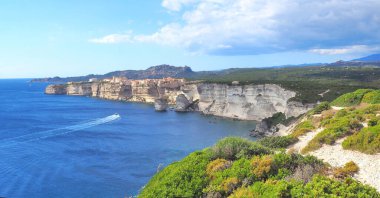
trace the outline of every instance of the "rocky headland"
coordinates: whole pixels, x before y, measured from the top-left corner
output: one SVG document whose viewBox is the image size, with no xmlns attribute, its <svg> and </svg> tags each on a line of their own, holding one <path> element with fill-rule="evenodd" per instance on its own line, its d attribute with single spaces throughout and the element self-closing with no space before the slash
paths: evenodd
<svg viewBox="0 0 380 198">
<path fill-rule="evenodd" d="M 305 104 L 289 100 L 296 95 L 296 92 L 285 89 L 278 85 L 273 84 L 253 85 L 241 85 L 237 84 L 233 85 L 210 83 L 206 83 L 199 81 L 187 81 L 183 79 L 172 78 L 154 79 L 132 80 L 122 77 L 114 77 L 111 79 L 105 79 L 101 80 L 91 79 L 85 82 L 69 82 L 65 84 L 59 84 L 49 85 L 44 92 L 48 94 L 73 95 L 97 97 L 105 99 L 138 102 L 155 103 L 156 110 L 163 111 L 169 106 L 173 106 L 176 111 L 199 111 L 205 114 L 213 115 L 243 120 L 253 120 L 260 121 L 277 113 L 281 112 L 287 117 L 296 117 L 310 110 L 314 106 L 311 104 Z"/>
</svg>

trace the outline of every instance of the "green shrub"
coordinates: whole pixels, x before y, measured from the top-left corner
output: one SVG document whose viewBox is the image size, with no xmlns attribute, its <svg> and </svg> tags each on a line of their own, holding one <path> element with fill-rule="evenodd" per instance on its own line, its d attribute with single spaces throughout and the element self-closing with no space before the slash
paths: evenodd
<svg viewBox="0 0 380 198">
<path fill-rule="evenodd" d="M 293 137 L 298 137 L 303 135 L 315 129 L 315 128 L 310 120 L 305 120 L 307 121 L 304 121 L 298 124 L 294 129 L 291 135 Z"/>
<path fill-rule="evenodd" d="M 368 121 L 368 126 L 371 127 L 376 126 L 378 123 L 378 119 L 373 118 Z"/>
<path fill-rule="evenodd" d="M 359 113 L 359 111 L 350 111 L 345 116 L 341 117 L 337 116 L 326 121 L 324 121 L 322 125 L 326 128 L 322 132 L 318 133 L 311 141 L 309 141 L 308 145 L 301 150 L 302 153 L 306 153 L 315 150 L 319 149 L 323 144 L 327 144 L 331 145 L 334 144 L 337 139 L 342 138 L 355 132 L 360 130 L 364 126 L 360 122 L 363 118 Z"/>
<path fill-rule="evenodd" d="M 374 91 L 373 91 L 366 93 L 363 97 L 362 101 L 363 103 L 374 104 L 380 104 L 380 90 L 376 90 Z"/>
<path fill-rule="evenodd" d="M 371 154 L 375 154 L 380 152 L 380 125 L 375 125 L 377 126 L 369 126 L 368 128 L 364 128 L 359 132 L 353 135 L 348 137 L 343 141 L 342 145 L 344 149 L 356 150 L 364 153 Z"/>
<path fill-rule="evenodd" d="M 380 197 L 380 194 L 373 188 L 362 184 L 350 178 L 346 178 L 345 180 L 341 181 L 327 178 L 327 177 L 319 175 L 315 175 L 309 183 L 305 184 L 301 182 L 292 181 L 276 180 L 268 180 L 264 182 L 256 182 L 251 186 L 246 187 L 238 189 L 230 196 L 230 198 L 245 197 L 262 197 L 268 198 L 291 197 L 297 198 L 312 197 L 349 197 L 376 198 Z"/>
<path fill-rule="evenodd" d="M 215 173 L 215 172 L 223 170 L 230 167 L 232 163 L 231 162 L 224 159 L 219 159 L 218 157 L 218 159 L 211 161 L 207 166 L 207 167 L 206 171 L 208 176 L 213 177 L 213 176 Z"/>
<path fill-rule="evenodd" d="M 146 198 L 155 197 L 200 197 L 202 194 L 202 189 L 205 188 L 209 180 L 206 174 L 206 168 L 208 163 L 210 159 L 210 154 L 207 150 L 205 151 L 198 151 L 191 154 L 179 162 L 175 162 L 165 168 L 161 171 L 156 174 L 142 190 L 139 197 L 148 197 Z"/>
<path fill-rule="evenodd" d="M 311 112 L 312 115 L 319 114 L 326 110 L 329 110 L 331 107 L 329 103 L 330 102 L 322 102 L 316 106 Z"/>
<path fill-rule="evenodd" d="M 250 189 L 246 187 L 241 187 L 234 191 L 235 192 L 228 197 L 229 198 L 249 198 L 258 197 L 258 195 L 256 194 Z"/>
<path fill-rule="evenodd" d="M 287 154 L 283 152 L 275 153 L 260 145 L 253 150 L 248 140 L 237 138 L 227 138 L 220 141 L 212 148 L 190 154 L 181 161 L 175 162 L 156 174 L 142 190 L 139 197 L 225 197 L 327 197 L 380 197 L 376 190 L 349 178 L 350 177 L 339 180 L 330 179 L 325 176 L 320 176 L 317 174 L 321 168 L 325 167 L 322 161 L 310 156 L 304 156 L 297 154 Z M 227 160 L 223 158 L 214 158 L 215 154 L 214 147 L 221 147 L 227 145 L 228 156 L 234 158 L 233 160 Z M 358 170 L 352 163 L 348 163 L 344 168 L 347 173 L 351 174 Z M 242 151 L 250 153 L 252 157 L 243 156 L 236 157 Z M 218 152 L 223 152 L 222 148 L 217 148 Z M 230 152 L 231 148 L 235 152 Z"/>
<path fill-rule="evenodd" d="M 351 178 L 347 178 L 342 181 L 327 178 L 326 176 L 317 175 L 313 177 L 312 181 L 303 186 L 299 184 L 294 186 L 291 190 L 291 197 L 300 197 L 298 198 L 305 197 L 350 197 L 355 198 L 353 197 L 371 198 L 376 197 L 376 198 L 380 197 L 380 194 L 373 188 L 367 185 L 364 185 L 357 181 Z"/>
<path fill-rule="evenodd" d="M 273 161 L 272 157 L 268 155 L 263 155 L 265 156 L 255 156 L 251 161 L 252 168 L 252 172 L 259 178 L 266 178 L 269 174 L 271 170 Z"/>
<path fill-rule="evenodd" d="M 358 105 L 361 103 L 363 96 L 367 93 L 372 91 L 372 89 L 359 89 L 355 91 L 350 93 L 345 94 L 339 97 L 332 102 L 331 105 L 335 106 L 346 107 L 357 105 Z"/>
<path fill-rule="evenodd" d="M 249 160 L 245 158 L 241 158 L 233 162 L 233 164 L 228 168 L 214 173 L 214 176 L 211 180 L 207 188 L 203 189 L 204 194 L 205 193 L 216 192 L 223 194 L 227 194 L 229 193 L 225 191 L 225 186 L 228 180 L 233 180 L 230 178 L 236 178 L 239 182 L 245 180 L 249 180 L 252 182 L 256 180 L 256 179 L 252 172 L 251 164 L 250 160 Z"/>
<path fill-rule="evenodd" d="M 338 111 L 335 115 L 336 118 L 337 116 L 337 118 L 346 116 L 348 113 L 346 109 L 342 109 Z"/>
<path fill-rule="evenodd" d="M 248 158 L 255 155 L 260 155 L 267 154 L 271 153 L 270 149 L 263 146 L 262 145 L 255 142 L 250 141 L 246 139 L 235 137 L 228 137 L 223 139 L 218 142 L 211 148 L 212 154 L 213 159 L 220 158 L 226 159 L 229 160 L 234 160 L 243 157 L 248 157 Z"/>
<path fill-rule="evenodd" d="M 347 163 L 342 167 L 336 168 L 334 171 L 334 176 L 337 178 L 344 178 L 348 176 L 352 176 L 359 171 L 359 167 L 352 161 L 351 161 Z"/>
<path fill-rule="evenodd" d="M 256 182 L 251 188 L 252 192 L 259 197 L 271 198 L 286 197 L 291 197 L 291 192 L 292 184 L 288 182 L 281 180 L 282 181 L 272 180 L 268 180 L 265 182 Z"/>
<path fill-rule="evenodd" d="M 285 148 L 292 144 L 293 144 L 298 141 L 298 139 L 292 136 L 272 136 L 268 137 L 264 137 L 257 142 L 264 146 L 270 148 L 278 149 L 279 148 Z"/>
</svg>

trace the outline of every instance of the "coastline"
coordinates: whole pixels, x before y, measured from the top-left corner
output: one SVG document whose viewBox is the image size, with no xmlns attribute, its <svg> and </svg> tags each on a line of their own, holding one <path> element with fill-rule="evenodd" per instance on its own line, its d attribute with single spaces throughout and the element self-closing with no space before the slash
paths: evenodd
<svg viewBox="0 0 380 198">
<path fill-rule="evenodd" d="M 168 78 L 160 79 L 130 80 L 125 78 L 114 78 L 90 82 L 70 82 L 66 84 L 57 84 L 49 85 L 44 92 L 47 94 L 88 96 L 112 100 L 116 100 L 134 102 L 141 102 L 154 104 L 158 98 L 162 104 L 163 101 L 167 103 L 158 105 L 158 110 L 166 110 L 165 106 L 169 105 L 174 106 L 175 111 L 198 111 L 207 114 L 241 120 L 251 120 L 260 121 L 266 118 L 270 117 L 279 112 L 283 113 L 288 117 L 297 117 L 305 113 L 312 108 L 315 104 L 303 104 L 299 102 L 290 101 L 297 93 L 282 88 L 276 84 L 253 85 L 232 85 L 186 81 L 183 79 Z M 163 104 L 163 109 L 160 108 Z"/>
</svg>

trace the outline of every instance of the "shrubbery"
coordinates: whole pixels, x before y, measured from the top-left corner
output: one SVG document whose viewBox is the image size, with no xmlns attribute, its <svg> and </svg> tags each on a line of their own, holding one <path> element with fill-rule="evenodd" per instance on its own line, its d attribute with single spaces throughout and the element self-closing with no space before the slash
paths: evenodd
<svg viewBox="0 0 380 198">
<path fill-rule="evenodd" d="M 374 126 L 369 126 L 368 128 L 364 128 L 359 132 L 349 137 L 343 141 L 342 145 L 344 149 L 357 150 L 364 153 L 371 154 L 379 153 L 380 151 L 380 125 L 376 125 Z"/>
<path fill-rule="evenodd" d="M 372 91 L 367 93 L 363 96 L 362 101 L 363 103 L 374 104 L 379 104 L 380 102 L 380 90 L 374 90 L 376 91 Z"/>
<path fill-rule="evenodd" d="M 364 119 L 359 110 L 352 110 L 348 112 L 346 110 L 342 110 L 337 113 L 335 117 L 326 119 L 327 120 L 322 120 L 321 125 L 326 129 L 319 133 L 309 142 L 307 146 L 303 148 L 301 152 L 304 153 L 315 150 L 319 148 L 324 144 L 330 144 L 330 145 L 334 144 L 337 139 L 342 138 L 346 136 L 354 133 L 360 130 L 363 126 L 361 123 Z M 345 113 L 338 113 L 343 112 Z"/>
<path fill-rule="evenodd" d="M 298 124 L 293 131 L 291 135 L 293 137 L 298 137 L 303 135 L 315 129 L 315 128 L 310 120 L 305 120 L 307 121 L 304 121 Z"/>
<path fill-rule="evenodd" d="M 292 136 L 268 136 L 270 137 L 265 137 L 259 140 L 258 143 L 260 143 L 262 145 L 267 147 L 276 149 L 281 148 L 285 148 L 298 141 L 298 139 Z"/>
<path fill-rule="evenodd" d="M 360 183 L 350 178 L 348 178 L 343 181 L 339 181 L 332 179 L 319 175 L 315 175 L 309 183 L 305 184 L 301 182 L 294 181 L 276 180 L 271 180 L 256 182 L 252 186 L 244 187 L 238 189 L 228 198 L 240 198 L 261 197 L 266 198 L 289 197 L 297 198 L 312 197 L 361 197 L 366 198 L 379 197 L 380 195 L 376 190 L 368 186 L 360 184 Z"/>
<path fill-rule="evenodd" d="M 342 181 L 327 178 L 326 176 L 318 175 L 318 173 L 323 173 L 322 169 L 326 168 L 322 162 L 314 157 L 308 156 L 305 157 L 297 154 L 287 154 L 280 152 L 275 154 L 265 147 L 241 138 L 227 138 L 220 141 L 211 148 L 195 152 L 178 162 L 173 163 L 155 175 L 142 191 L 139 197 L 234 197 L 328 197 L 333 196 L 352 197 L 356 195 L 360 197 L 379 197 L 380 195 L 372 188 L 348 178 Z M 350 164 L 343 168 L 351 171 L 355 169 Z"/>
<path fill-rule="evenodd" d="M 232 163 L 231 162 L 224 159 L 218 159 L 211 161 L 207 166 L 207 167 L 206 171 L 208 176 L 213 177 L 213 176 L 215 173 L 215 172 L 223 170 L 230 167 Z"/>
<path fill-rule="evenodd" d="M 319 104 L 310 112 L 312 115 L 319 114 L 326 110 L 329 110 L 331 107 L 329 103 L 330 102 L 323 102 Z"/>
<path fill-rule="evenodd" d="M 213 155 L 212 156 L 214 159 L 219 158 L 221 158 L 229 160 L 234 160 L 243 157 L 249 157 L 255 155 L 268 154 L 272 152 L 267 148 L 255 142 L 250 141 L 245 139 L 234 137 L 228 137 L 230 138 L 225 138 L 220 141 L 214 145 L 211 149 Z"/>
<path fill-rule="evenodd" d="M 358 105 L 361 103 L 362 99 L 366 93 L 367 93 L 373 90 L 370 89 L 359 89 L 355 91 L 350 93 L 345 94 L 339 97 L 332 102 L 331 105 L 335 106 L 346 107 Z"/>
<path fill-rule="evenodd" d="M 347 163 L 342 167 L 336 168 L 334 171 L 334 176 L 338 178 L 345 178 L 349 176 L 352 176 L 359 171 L 359 167 L 352 161 L 351 161 Z"/>
<path fill-rule="evenodd" d="M 198 151 L 191 154 L 179 162 L 175 162 L 170 165 L 158 173 L 154 176 L 140 193 L 139 197 L 200 197 L 202 194 L 202 189 L 206 187 L 209 181 L 209 179 L 206 174 L 207 163 L 208 164 L 210 160 L 210 153 L 208 149 L 204 151 Z"/>
</svg>

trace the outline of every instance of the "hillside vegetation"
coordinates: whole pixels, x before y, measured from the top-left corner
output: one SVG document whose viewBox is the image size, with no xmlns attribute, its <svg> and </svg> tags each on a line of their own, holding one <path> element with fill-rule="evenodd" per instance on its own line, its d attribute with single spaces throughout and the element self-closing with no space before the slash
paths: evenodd
<svg viewBox="0 0 380 198">
<path fill-rule="evenodd" d="M 220 83 L 230 83 L 233 81 L 238 81 L 242 84 L 261 84 L 265 83 L 272 84 L 278 84 L 287 89 L 293 90 L 297 92 L 297 96 L 292 100 L 300 101 L 304 103 L 314 103 L 318 101 L 331 101 L 343 94 L 354 91 L 361 88 L 371 88 L 376 89 L 380 88 L 380 68 L 376 65 L 371 65 L 371 63 L 361 64 L 356 64 L 348 62 L 342 62 L 334 64 L 319 66 L 296 67 L 274 68 L 266 68 L 260 69 L 256 68 L 236 69 L 231 69 L 218 74 L 211 74 L 197 75 L 190 79 L 204 80 L 205 82 Z"/>
<path fill-rule="evenodd" d="M 366 185 L 362 184 L 351 178 L 352 174 L 358 171 L 354 163 L 348 164 L 340 169 L 332 169 L 314 157 L 308 156 L 302 156 L 298 154 L 285 154 L 284 152 L 272 150 L 258 143 L 239 138 L 225 138 L 214 145 L 213 147 L 192 153 L 182 160 L 171 164 L 161 171 L 156 174 L 142 190 L 139 197 L 266 197 L 376 197 L 380 197 L 380 194 L 374 189 Z"/>
<path fill-rule="evenodd" d="M 315 135 L 302 150 L 303 155 L 318 149 L 325 144 L 334 144 L 338 139 L 346 137 L 342 144 L 343 148 L 370 154 L 380 153 L 380 90 L 360 89 L 340 96 L 330 103 L 326 102 L 321 103 L 308 113 L 298 124 L 289 135 L 263 138 L 255 143 L 245 139 L 231 137 L 223 139 L 210 148 L 194 152 L 182 160 L 171 164 L 154 176 L 140 193 L 139 197 L 232 197 L 314 197 L 380 197 L 379 193 L 373 188 L 363 184 L 352 178 L 359 170 L 359 166 L 351 160 L 341 167 L 332 167 L 309 155 L 305 156 L 292 152 L 284 153 L 285 149 L 296 142 L 304 135 L 321 128 L 321 132 Z M 332 106 L 345 106 L 341 109 Z"/>
<path fill-rule="evenodd" d="M 325 144 L 332 145 L 339 139 L 347 137 L 342 144 L 343 148 L 358 151 L 369 154 L 380 153 L 380 90 L 360 89 L 353 92 L 342 95 L 330 103 L 331 104 L 322 103 L 309 113 L 306 120 L 298 124 L 289 136 L 296 138 L 309 132 L 317 128 L 323 128 L 323 130 L 314 137 L 302 151 L 302 153 L 307 153 L 319 149 Z M 347 107 L 340 110 L 333 110 L 330 106 Z M 315 114 L 319 114 L 319 116 L 314 116 Z"/>
<path fill-rule="evenodd" d="M 80 81 L 87 81 L 92 78 L 102 79 L 107 78 L 112 78 L 113 76 L 122 77 L 126 77 L 130 79 L 161 78 L 168 77 L 181 78 L 185 78 L 189 80 L 201 80 L 205 82 L 230 84 L 234 81 L 238 81 L 242 84 L 277 84 L 287 89 L 292 90 L 297 92 L 297 96 L 292 99 L 305 103 L 315 103 L 318 101 L 331 101 L 342 94 L 354 91 L 361 88 L 365 88 L 380 89 L 380 62 L 349 62 L 339 61 L 339 62 L 328 64 L 317 64 L 314 66 L 290 66 L 266 68 L 235 68 L 216 71 L 192 71 L 189 66 L 179 67 L 167 65 L 163 65 L 153 66 L 145 70 L 128 70 L 116 71 L 101 75 L 96 75 L 92 74 L 85 76 L 72 77 L 62 78 L 58 77 L 37 79 L 33 79 L 32 82 L 57 82 Z"/>
</svg>

